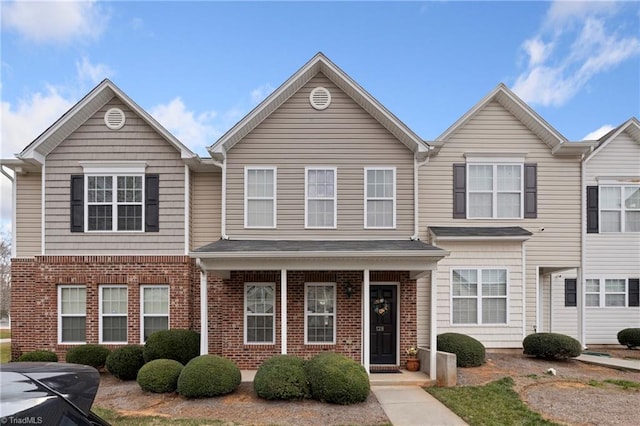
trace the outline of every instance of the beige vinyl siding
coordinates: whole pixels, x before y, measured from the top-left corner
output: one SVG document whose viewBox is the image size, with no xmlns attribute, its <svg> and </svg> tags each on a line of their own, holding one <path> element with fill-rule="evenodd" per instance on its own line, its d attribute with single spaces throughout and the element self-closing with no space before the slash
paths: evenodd
<svg viewBox="0 0 640 426">
<path fill-rule="evenodd" d="M 191 200 L 191 250 L 192 250 L 220 239 L 221 223 L 221 173 L 209 173 L 200 172 L 191 174 L 191 183 L 192 187 Z"/>
<path fill-rule="evenodd" d="M 576 157 L 553 157 L 551 149 L 500 104 L 495 101 L 489 103 L 447 140 L 439 153 L 420 169 L 420 210 L 421 238 L 425 240 L 427 226 L 520 226 L 532 232 L 533 236 L 526 243 L 526 334 L 532 333 L 536 320 L 536 283 L 537 267 L 567 269 L 580 267 L 580 220 L 581 208 L 580 185 L 580 160 Z M 464 153 L 482 153 L 489 157 L 491 153 L 510 153 L 525 157 L 525 163 L 537 163 L 537 178 L 538 214 L 536 219 L 452 219 L 452 163 L 465 163 Z"/>
<path fill-rule="evenodd" d="M 327 78 L 319 73 L 228 152 L 227 160 L 227 233 L 232 238 L 273 239 L 312 239 L 409 238 L 413 233 L 413 153 Z M 275 229 L 244 229 L 244 166 L 261 166 L 277 167 L 277 225 Z M 305 229 L 305 166 L 335 167 L 337 171 L 337 229 Z M 364 229 L 364 167 L 396 167 L 396 229 Z M 314 110 L 308 101 L 310 90 L 322 85 L 331 91 L 331 105 L 323 111 Z"/>
<path fill-rule="evenodd" d="M 184 165 L 178 151 L 115 97 L 49 154 L 46 159 L 46 254 L 184 254 L 184 190 Z M 70 175 L 84 173 L 79 163 L 85 161 L 147 161 L 146 173 L 158 173 L 160 177 L 160 227 L 160 232 L 96 232 L 70 233 Z M 126 123 L 122 129 L 115 131 L 108 129 L 104 123 L 104 114 L 110 107 L 120 107 L 126 114 Z"/>
<path fill-rule="evenodd" d="M 417 314 L 417 344 L 421 347 L 430 347 L 430 334 L 431 312 L 431 275 L 417 280 L 417 292 L 416 296 Z"/>
<path fill-rule="evenodd" d="M 469 335 L 479 340 L 488 348 L 521 347 L 522 335 L 522 309 L 523 305 L 522 294 L 522 261 L 521 242 L 449 242 L 443 241 L 437 243 L 438 247 L 442 248 L 451 252 L 450 256 L 445 258 L 438 263 L 437 278 L 437 333 L 455 332 Z M 507 306 L 507 324 L 465 325 L 452 324 L 451 291 L 450 277 L 452 269 L 474 269 L 476 268 L 486 268 L 507 269 L 508 273 Z M 424 297 L 419 293 L 418 298 Z"/>
<path fill-rule="evenodd" d="M 16 217 L 15 231 L 16 235 L 16 257 L 31 257 L 41 254 L 42 222 L 41 224 L 42 212 L 42 181 L 40 173 L 34 173 L 22 174 L 16 173 L 15 182 L 17 196 L 15 218 Z"/>
</svg>

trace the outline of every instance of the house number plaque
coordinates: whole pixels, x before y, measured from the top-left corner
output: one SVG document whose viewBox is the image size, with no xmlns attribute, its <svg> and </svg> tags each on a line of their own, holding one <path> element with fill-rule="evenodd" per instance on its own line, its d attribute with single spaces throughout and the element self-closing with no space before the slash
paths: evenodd
<svg viewBox="0 0 640 426">
<path fill-rule="evenodd" d="M 376 331 L 379 332 L 383 332 L 384 330 L 384 326 L 376 326 Z"/>
</svg>

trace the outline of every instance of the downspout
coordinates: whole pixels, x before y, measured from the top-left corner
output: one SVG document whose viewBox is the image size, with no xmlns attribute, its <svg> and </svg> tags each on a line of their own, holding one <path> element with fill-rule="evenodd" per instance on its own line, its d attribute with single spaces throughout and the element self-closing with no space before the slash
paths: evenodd
<svg viewBox="0 0 640 426">
<path fill-rule="evenodd" d="M 226 233 L 226 194 L 227 190 L 226 185 L 226 180 L 227 176 L 226 169 L 226 154 L 224 150 L 221 151 L 223 159 L 224 160 L 220 161 L 213 160 L 213 164 L 221 168 L 222 176 L 222 180 L 221 187 L 222 185 L 221 202 L 221 239 L 226 240 L 230 239 Z"/>
<path fill-rule="evenodd" d="M 200 355 L 208 354 L 208 339 L 209 335 L 208 330 L 208 288 L 207 290 L 208 278 L 206 268 L 202 265 L 200 257 L 196 259 L 196 264 L 200 271 Z"/>
<path fill-rule="evenodd" d="M 586 311 L 585 307 L 586 289 L 585 271 L 586 235 L 586 197 L 585 174 L 585 159 L 586 155 L 582 153 L 581 160 L 581 167 L 580 190 L 581 195 L 580 199 L 581 205 L 581 221 L 580 219 L 581 233 L 580 262 L 580 269 L 578 272 L 578 277 L 580 281 L 579 301 L 578 305 L 579 311 L 578 325 L 579 324 L 578 336 L 583 349 L 586 349 Z"/>
<path fill-rule="evenodd" d="M 429 162 L 429 157 L 427 156 L 425 160 L 421 162 L 418 161 L 416 156 L 414 156 L 414 234 L 409 238 L 413 241 L 419 240 L 419 189 L 419 168 L 423 166 Z"/>
<path fill-rule="evenodd" d="M 16 188 L 16 183 L 14 177 L 7 172 L 4 165 L 0 167 L 1 173 L 11 182 L 12 190 L 12 223 L 11 232 L 12 236 L 11 253 L 11 257 L 15 259 L 17 250 L 16 243 L 17 243 L 15 230 L 16 228 L 16 197 L 17 193 Z"/>
</svg>

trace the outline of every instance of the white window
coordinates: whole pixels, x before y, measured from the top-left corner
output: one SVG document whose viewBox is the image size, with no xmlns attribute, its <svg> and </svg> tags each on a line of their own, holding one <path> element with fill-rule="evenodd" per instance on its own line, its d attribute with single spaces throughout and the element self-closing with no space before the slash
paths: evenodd
<svg viewBox="0 0 640 426">
<path fill-rule="evenodd" d="M 396 172 L 395 168 L 365 168 L 365 228 L 395 228 L 396 224 L 396 187 L 395 183 L 396 177 Z"/>
<path fill-rule="evenodd" d="M 522 218 L 523 194 L 522 164 L 468 164 L 467 196 L 468 212 L 468 218 Z"/>
<path fill-rule="evenodd" d="M 141 304 L 141 342 L 144 343 L 151 334 L 157 331 L 169 329 L 169 286 L 163 286 L 155 285 L 153 286 L 141 286 L 140 302 Z"/>
<path fill-rule="evenodd" d="M 100 315 L 100 343 L 127 343 L 127 312 L 128 298 L 126 286 L 110 286 L 102 285 L 100 289 L 99 311 Z"/>
<path fill-rule="evenodd" d="M 586 279 L 586 294 L 585 305 L 588 307 L 600 307 L 600 279 Z"/>
<path fill-rule="evenodd" d="M 606 186 L 599 186 L 600 198 L 600 232 L 640 232 L 640 185 Z"/>
<path fill-rule="evenodd" d="M 636 306 L 629 300 L 631 299 L 629 285 L 630 279 L 624 278 L 590 278 L 585 280 L 586 286 L 586 306 L 591 307 L 621 307 Z"/>
<path fill-rule="evenodd" d="M 605 301 L 605 307 L 622 307 L 626 306 L 626 279 L 604 279 Z"/>
<path fill-rule="evenodd" d="M 337 191 L 336 178 L 336 168 L 305 168 L 306 177 L 305 194 L 305 227 L 310 228 L 336 228 Z"/>
<path fill-rule="evenodd" d="M 245 283 L 245 344 L 275 344 L 275 285 L 272 283 Z"/>
<path fill-rule="evenodd" d="M 276 168 L 259 168 L 245 167 L 245 216 L 244 220 L 246 228 L 276 228 Z"/>
<path fill-rule="evenodd" d="M 453 269 L 451 278 L 452 288 L 452 324 L 507 324 L 507 269 Z"/>
<path fill-rule="evenodd" d="M 58 342 L 64 344 L 85 343 L 86 339 L 86 290 L 85 286 L 76 286 L 64 285 L 58 287 Z"/>
<path fill-rule="evenodd" d="M 143 231 L 144 215 L 143 203 L 144 197 L 144 175 L 93 175 L 87 174 L 85 178 L 86 196 L 86 231 Z"/>
<path fill-rule="evenodd" d="M 305 283 L 305 344 L 335 344 L 336 337 L 335 320 L 336 303 L 335 296 L 335 283 Z"/>
</svg>

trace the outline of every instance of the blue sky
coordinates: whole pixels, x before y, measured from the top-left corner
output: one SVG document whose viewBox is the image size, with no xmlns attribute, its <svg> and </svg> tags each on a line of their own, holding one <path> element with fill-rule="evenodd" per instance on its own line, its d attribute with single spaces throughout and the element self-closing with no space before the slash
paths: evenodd
<svg viewBox="0 0 640 426">
<path fill-rule="evenodd" d="M 205 148 L 320 50 L 425 140 L 434 139 L 502 81 L 571 141 L 597 137 L 640 112 L 640 2 L 630 2 L 238 2 L 20 2 L 3 0 L 0 4 L 2 17 L 0 85 L 1 109 L 1 158 L 11 158 L 105 77 L 109 78 L 195 152 L 206 156 Z M 0 221 L 5 229 L 12 216 L 8 179 L 0 177 Z"/>
</svg>

